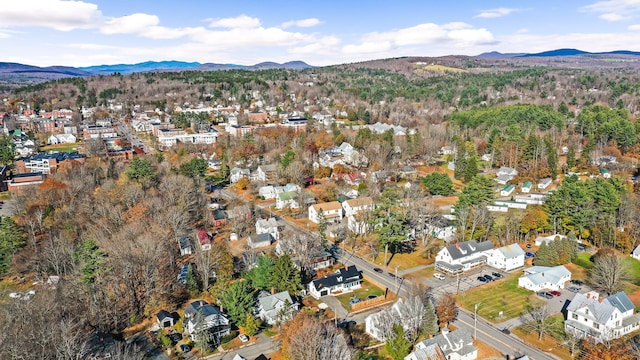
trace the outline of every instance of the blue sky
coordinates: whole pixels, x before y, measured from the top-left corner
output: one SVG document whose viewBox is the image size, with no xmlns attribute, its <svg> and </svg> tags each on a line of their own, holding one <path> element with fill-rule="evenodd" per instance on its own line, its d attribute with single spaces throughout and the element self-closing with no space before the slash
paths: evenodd
<svg viewBox="0 0 640 360">
<path fill-rule="evenodd" d="M 133 63 L 151 60 L 176 60 L 218 63 L 253 64 L 264 61 L 284 62 L 294 60 L 302 60 L 313 65 L 326 65 L 400 56 L 475 55 L 489 51 L 512 52 L 537 52 L 559 48 L 576 48 L 587 51 L 640 50 L 640 0 L 572 0 L 504 1 L 360 0 L 328 0 L 316 2 L 288 1 L 150 0 L 2 0 L 0 12 L 0 60 L 44 66 L 53 65 L 85 66 L 102 64 Z"/>
</svg>

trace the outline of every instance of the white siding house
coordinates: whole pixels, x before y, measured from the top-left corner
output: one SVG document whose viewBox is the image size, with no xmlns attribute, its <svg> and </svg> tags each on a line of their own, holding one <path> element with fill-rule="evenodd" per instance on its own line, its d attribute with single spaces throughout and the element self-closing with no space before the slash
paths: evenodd
<svg viewBox="0 0 640 360">
<path fill-rule="evenodd" d="M 311 281 L 308 286 L 309 294 L 317 299 L 323 296 L 332 295 L 350 292 L 361 287 L 362 275 L 355 265 L 351 265 L 351 266 L 339 269 L 335 273 L 327 275 L 319 279 Z"/>
<path fill-rule="evenodd" d="M 327 223 L 338 222 L 342 219 L 342 205 L 336 201 L 331 202 L 327 202 L 313 205 L 308 208 L 308 216 L 309 220 L 317 224 L 321 223 L 320 222 L 320 215 L 321 213 Z"/>
<path fill-rule="evenodd" d="M 524 270 L 524 275 L 518 279 L 518 286 L 536 292 L 544 289 L 555 290 L 559 290 L 564 288 L 566 282 L 571 279 L 571 273 L 567 268 L 562 265 L 552 267 L 536 266 L 531 267 Z"/>
<path fill-rule="evenodd" d="M 504 271 L 510 271 L 517 268 L 523 267 L 525 262 L 525 251 L 517 244 L 512 244 L 494 250 L 490 253 L 487 262 L 491 266 Z"/>
<path fill-rule="evenodd" d="M 489 241 L 478 243 L 474 240 L 470 240 L 465 242 L 449 245 L 441 249 L 437 254 L 435 266 L 436 270 L 442 271 L 452 274 L 463 272 L 486 263 L 489 255 L 493 249 L 493 244 Z"/>
</svg>

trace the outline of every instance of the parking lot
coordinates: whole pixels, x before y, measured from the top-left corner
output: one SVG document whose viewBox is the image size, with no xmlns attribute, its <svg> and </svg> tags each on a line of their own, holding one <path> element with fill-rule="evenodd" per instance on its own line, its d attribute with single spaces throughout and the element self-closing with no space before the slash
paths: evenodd
<svg viewBox="0 0 640 360">
<path fill-rule="evenodd" d="M 453 294 L 460 293 L 488 283 L 489 282 L 482 282 L 477 279 L 479 276 L 490 275 L 494 272 L 499 273 L 503 276 L 503 278 L 515 275 L 503 272 L 488 266 L 483 266 L 472 270 L 471 270 L 458 276 L 445 275 L 445 279 L 441 280 L 433 277 L 423 280 L 423 283 L 433 289 L 435 294 L 447 294 L 445 293 Z M 494 276 L 494 280 L 498 280 Z"/>
</svg>

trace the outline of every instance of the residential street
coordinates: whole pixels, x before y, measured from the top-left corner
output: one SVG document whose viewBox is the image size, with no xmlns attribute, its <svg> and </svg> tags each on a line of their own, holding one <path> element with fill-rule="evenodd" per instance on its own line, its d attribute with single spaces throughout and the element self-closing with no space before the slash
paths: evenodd
<svg viewBox="0 0 640 360">
<path fill-rule="evenodd" d="M 231 360 L 237 353 L 244 357 L 248 359 L 254 359 L 261 354 L 269 354 L 275 352 L 279 347 L 279 343 L 271 338 L 266 336 L 267 335 L 259 334 L 257 336 L 258 339 L 256 343 L 251 345 L 248 345 L 242 348 L 226 352 L 222 354 L 217 354 L 209 356 L 203 359 L 212 360 Z"/>
</svg>

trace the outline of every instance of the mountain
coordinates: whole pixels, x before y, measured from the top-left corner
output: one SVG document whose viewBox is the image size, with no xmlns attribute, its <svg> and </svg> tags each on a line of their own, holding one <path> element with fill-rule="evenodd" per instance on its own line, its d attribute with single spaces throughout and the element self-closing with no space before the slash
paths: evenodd
<svg viewBox="0 0 640 360">
<path fill-rule="evenodd" d="M 491 51 L 493 52 L 487 52 L 476 56 L 476 57 L 481 58 L 492 59 L 507 58 L 518 57 L 523 55 L 527 55 L 524 53 L 502 53 L 495 51 Z"/>
<path fill-rule="evenodd" d="M 576 49 L 564 48 L 566 49 L 559 49 L 537 53 L 529 54 L 524 54 L 520 57 L 545 57 L 568 56 L 594 55 L 623 55 L 640 56 L 640 52 L 625 50 L 620 50 L 605 52 L 589 52 Z"/>
<path fill-rule="evenodd" d="M 202 64 L 195 62 L 169 61 L 161 61 L 159 62 L 151 61 L 134 64 L 99 65 L 99 66 L 82 67 L 78 69 L 95 74 L 110 74 L 116 72 L 127 74 L 137 72 L 143 72 L 159 70 L 186 70 L 195 68 Z"/>
</svg>

